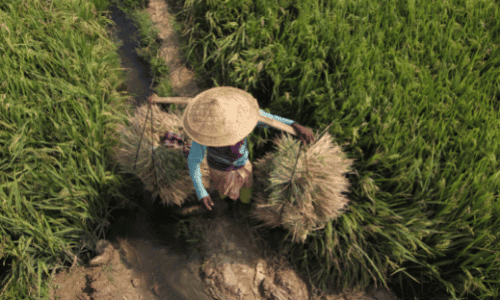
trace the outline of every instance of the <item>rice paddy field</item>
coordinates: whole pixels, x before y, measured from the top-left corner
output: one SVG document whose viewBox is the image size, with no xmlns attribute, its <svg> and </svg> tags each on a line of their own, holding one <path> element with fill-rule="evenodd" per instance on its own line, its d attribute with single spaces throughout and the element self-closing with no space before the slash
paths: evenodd
<svg viewBox="0 0 500 300">
<path fill-rule="evenodd" d="M 1 271 L 0 299 L 46 299 L 45 278 L 59 267 L 90 258 L 97 241 L 103 237 L 108 225 L 109 214 L 121 197 L 120 188 L 128 182 L 114 170 L 108 150 L 118 141 L 113 134 L 115 124 L 125 121 L 125 95 L 117 91 L 125 80 L 115 45 L 108 39 L 105 27 L 110 23 L 103 13 L 109 5 L 109 1 L 59 1 L 15 0 L 0 2 L 0 150 L 0 261 Z"/>
<path fill-rule="evenodd" d="M 367 1 L 228 0 L 224 1 L 177 1 L 177 21 L 184 33 L 185 53 L 193 67 L 214 85 L 230 85 L 252 92 L 263 109 L 319 131 L 334 121 L 329 132 L 354 162 L 355 175 L 347 175 L 352 186 L 348 211 L 308 238 L 305 243 L 293 243 L 290 237 L 283 239 L 280 250 L 319 287 L 367 286 L 374 281 L 412 299 L 500 299 L 500 204 L 498 200 L 500 188 L 500 114 L 500 16 L 498 4 L 492 0 L 476 1 Z M 14 0 L 0 2 L 0 177 L 0 267 L 8 261 L 12 272 L 1 282 L 0 299 L 35 299 L 44 297 L 46 276 L 60 266 L 88 256 L 104 233 L 109 214 L 121 197 L 120 189 L 128 184 L 111 163 L 110 149 L 118 142 L 112 133 L 117 125 L 125 122 L 126 95 L 118 91 L 124 80 L 115 44 L 110 41 L 105 29 L 109 21 L 103 14 L 111 2 L 106 0 L 70 1 Z M 250 159 L 255 160 L 271 149 L 256 133 L 251 133 Z M 265 129 L 265 138 L 277 134 Z"/>
<path fill-rule="evenodd" d="M 301 245 L 284 240 L 281 249 L 297 267 L 307 271 L 311 280 L 320 287 L 360 285 L 365 286 L 372 281 L 423 299 L 498 299 L 500 286 L 499 193 L 500 187 L 499 148 L 500 50 L 500 14 L 496 1 L 432 1 L 428 0 L 388 1 L 357 0 L 269 1 L 263 0 L 219 1 L 187 0 L 178 4 L 178 16 L 186 40 L 185 51 L 198 72 L 207 74 L 215 85 L 236 86 L 251 92 L 268 111 L 320 130 L 335 121 L 329 132 L 355 161 L 356 175 L 351 177 L 350 210 Z M 254 155 L 262 148 L 254 147 Z"/>
</svg>

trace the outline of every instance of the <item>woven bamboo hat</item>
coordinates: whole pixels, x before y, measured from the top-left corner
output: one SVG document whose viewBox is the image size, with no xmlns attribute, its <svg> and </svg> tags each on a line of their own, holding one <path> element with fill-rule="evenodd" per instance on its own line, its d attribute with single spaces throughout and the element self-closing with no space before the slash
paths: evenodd
<svg viewBox="0 0 500 300">
<path fill-rule="evenodd" d="M 183 114 L 182 120 L 184 129 L 188 136 L 198 143 L 206 146 L 217 147 L 228 146 L 233 145 L 240 141 L 252 132 L 259 120 L 259 106 L 257 101 L 252 95 L 245 91 L 234 87 L 215 87 L 202 92 L 189 102 Z"/>
</svg>

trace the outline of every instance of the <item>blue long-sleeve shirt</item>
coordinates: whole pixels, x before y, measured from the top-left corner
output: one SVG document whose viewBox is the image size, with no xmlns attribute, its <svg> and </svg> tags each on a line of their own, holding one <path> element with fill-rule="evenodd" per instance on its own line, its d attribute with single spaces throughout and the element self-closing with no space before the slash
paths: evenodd
<svg viewBox="0 0 500 300">
<path fill-rule="evenodd" d="M 204 158 L 208 146 L 202 145 L 194 141 L 192 142 L 188 158 L 188 166 L 191 178 L 193 182 L 199 200 L 209 195 L 202 183 L 202 177 L 200 167 L 200 165 Z M 247 138 L 245 138 L 243 142 L 238 143 L 239 147 L 231 147 L 231 151 L 238 151 L 240 155 L 236 155 L 237 159 L 234 161 L 229 161 L 222 158 L 215 158 L 213 162 L 220 160 L 222 165 L 227 165 L 231 164 L 236 167 L 231 169 L 235 169 L 240 168 L 245 165 L 248 159 L 248 155 Z M 279 121 L 287 125 L 292 125 L 295 121 L 268 113 L 260 109 L 258 114 Z M 268 128 L 269 125 L 259 121 L 257 125 L 259 127 Z"/>
</svg>

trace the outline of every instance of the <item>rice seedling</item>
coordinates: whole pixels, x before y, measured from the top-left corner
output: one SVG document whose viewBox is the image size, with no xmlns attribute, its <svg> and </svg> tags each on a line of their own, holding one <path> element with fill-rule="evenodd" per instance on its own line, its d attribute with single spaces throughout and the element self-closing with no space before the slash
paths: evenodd
<svg viewBox="0 0 500 300">
<path fill-rule="evenodd" d="M 277 151 L 268 154 L 254 163 L 256 183 L 254 200 L 255 206 L 252 210 L 252 217 L 262 222 L 258 227 L 264 226 L 273 227 L 282 226 L 292 232 L 292 241 L 304 243 L 307 237 L 312 231 L 324 228 L 325 224 L 338 218 L 346 207 L 349 201 L 347 197 L 341 193 L 349 192 L 349 183 L 344 174 L 352 171 L 351 167 L 353 160 L 347 159 L 339 146 L 332 143 L 330 134 L 326 133 L 301 154 L 298 143 L 288 136 L 284 136 L 274 141 L 277 146 Z"/>
<path fill-rule="evenodd" d="M 131 173 L 136 175 L 143 181 L 145 188 L 153 193 L 153 198 L 160 196 L 162 202 L 168 206 L 176 205 L 180 207 L 187 201 L 195 201 L 195 191 L 189 172 L 187 162 L 187 154 L 183 153 L 182 147 L 176 146 L 168 146 L 160 140 L 167 132 L 183 134 L 186 143 L 191 143 L 190 138 L 183 132 L 181 116 L 178 110 L 167 114 L 156 105 L 147 104 L 138 108 L 133 116 L 129 115 L 129 126 L 122 125 L 118 129 L 121 142 L 116 146 L 113 157 L 119 164 L 123 173 Z M 202 174 L 202 181 L 205 186 L 209 188 L 209 176 L 208 165 L 205 159 L 200 166 Z"/>
</svg>

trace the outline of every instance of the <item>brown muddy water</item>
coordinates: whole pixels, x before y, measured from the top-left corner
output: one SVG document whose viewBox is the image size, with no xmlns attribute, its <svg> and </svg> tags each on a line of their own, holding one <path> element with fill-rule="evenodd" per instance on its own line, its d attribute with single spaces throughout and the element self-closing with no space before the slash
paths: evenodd
<svg viewBox="0 0 500 300">
<path fill-rule="evenodd" d="M 159 299 L 171 300 L 208 300 L 212 299 L 204 290 L 201 279 L 198 274 L 198 267 L 200 263 L 200 255 L 198 251 L 181 242 L 175 235 L 176 219 L 169 217 L 167 211 L 158 203 L 159 199 L 151 200 L 151 193 L 144 191 L 143 199 L 130 199 L 141 206 L 132 212 L 118 212 L 123 215 L 114 215 L 117 221 L 110 225 L 109 240 L 119 238 L 126 241 L 136 255 L 136 260 L 131 263 L 133 268 L 142 271 L 150 282 L 155 281 L 162 288 L 159 292 Z M 114 38 L 122 43 L 119 52 L 123 68 L 126 68 L 127 76 L 127 91 L 134 95 L 135 106 L 145 103 L 147 97 L 154 92 L 151 88 L 152 84 L 152 75 L 148 65 L 142 61 L 135 51 L 138 44 L 133 37 L 138 32 L 132 21 L 126 17 L 124 13 L 116 8 L 110 8 L 112 20 L 116 23 L 116 28 L 112 29 Z M 147 265 L 140 262 L 149 262 Z"/>
</svg>

